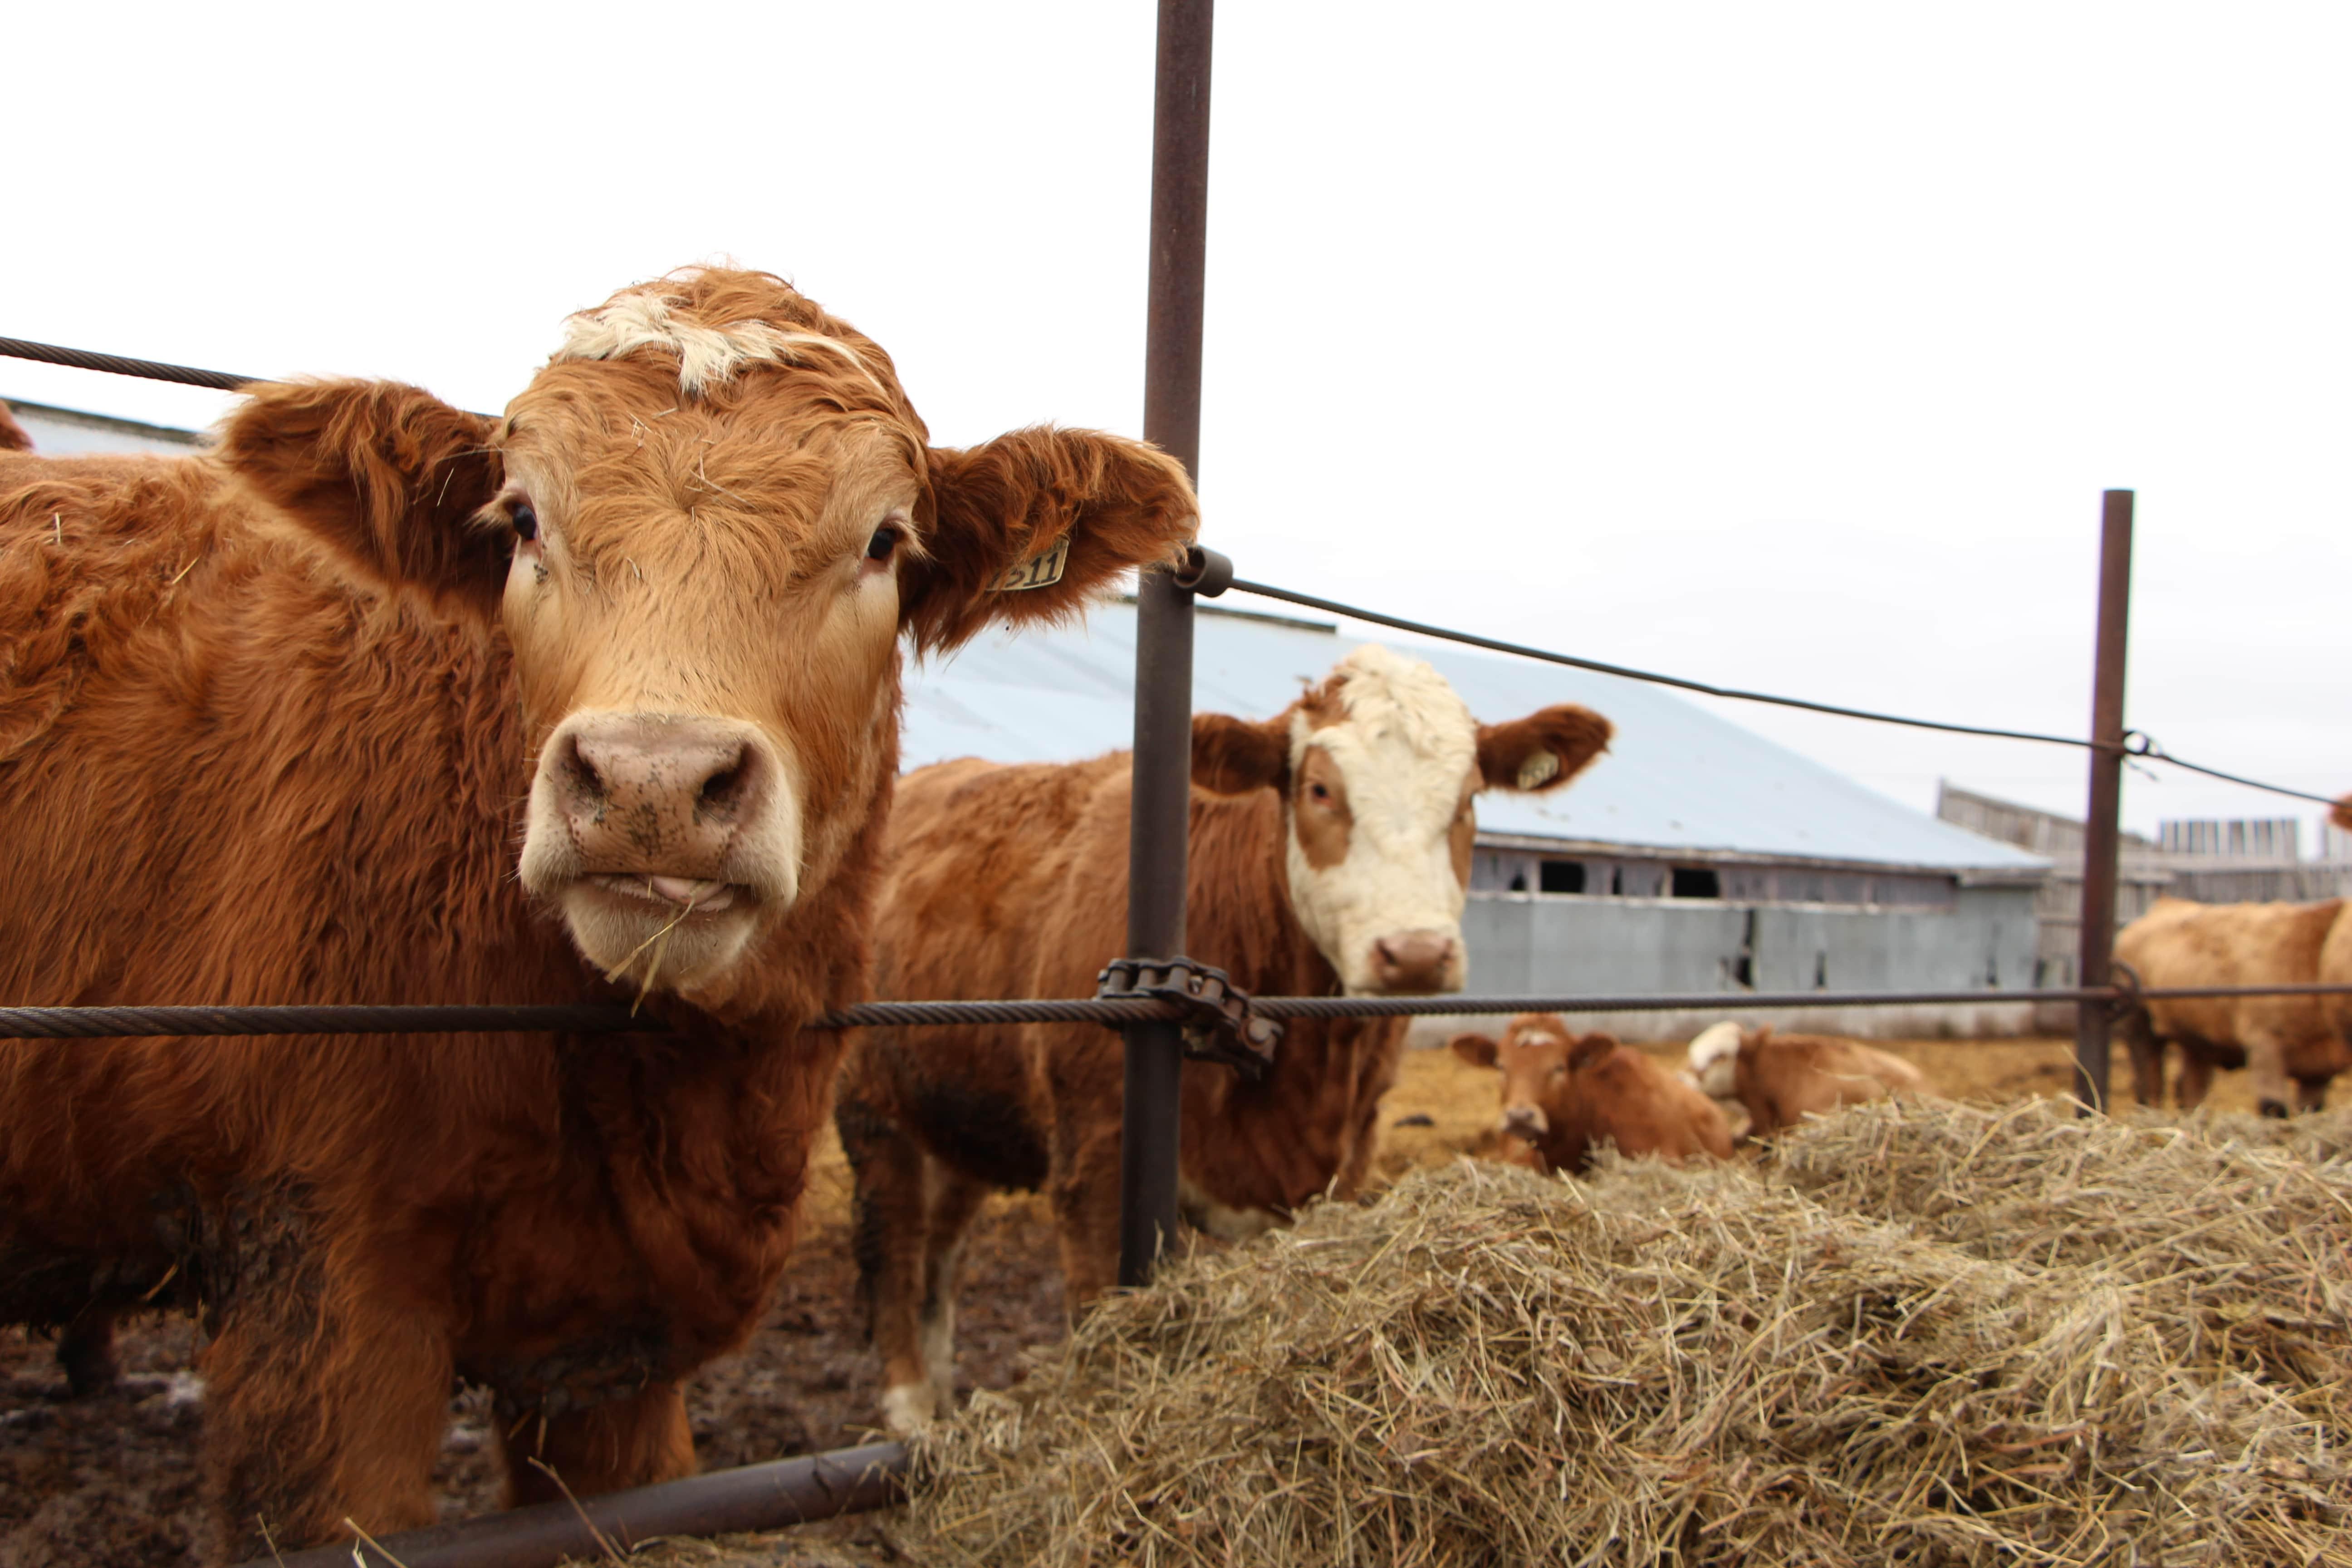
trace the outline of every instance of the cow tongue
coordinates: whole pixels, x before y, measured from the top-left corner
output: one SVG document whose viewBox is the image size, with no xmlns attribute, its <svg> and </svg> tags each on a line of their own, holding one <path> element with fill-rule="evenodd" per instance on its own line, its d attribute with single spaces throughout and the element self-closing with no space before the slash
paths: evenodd
<svg viewBox="0 0 2352 1568">
<path fill-rule="evenodd" d="M 647 877 L 647 885 L 659 898 L 682 906 L 689 905 L 698 910 L 714 909 L 732 901 L 728 885 L 720 881 L 694 879 L 656 875 Z"/>
</svg>

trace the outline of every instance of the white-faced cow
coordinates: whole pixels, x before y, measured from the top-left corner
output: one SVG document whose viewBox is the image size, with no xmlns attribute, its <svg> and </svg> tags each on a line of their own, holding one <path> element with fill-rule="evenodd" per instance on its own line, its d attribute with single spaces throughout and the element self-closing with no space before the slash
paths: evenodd
<svg viewBox="0 0 2352 1568">
<path fill-rule="evenodd" d="M 1590 710 L 1559 705 L 1507 723 L 1482 726 L 1433 668 L 1376 647 L 1360 647 L 1284 712 L 1260 723 L 1209 713 L 1194 720 L 1187 950 L 1255 995 L 1434 994 L 1460 989 L 1467 971 L 1460 927 L 1481 790 L 1559 788 L 1603 750 L 1611 727 Z M 1045 1189 L 1059 1227 L 1066 1287 L 1077 1304 L 1113 1284 L 1118 1253 L 1122 1047 L 1115 1033 L 1091 1025 L 866 1032 L 844 1073 L 838 1122 L 858 1181 L 858 1250 L 893 1427 L 917 1427 L 945 1405 L 952 1386 L 952 1315 L 960 1237 L 989 1189 Z M 877 930 L 877 991 L 896 999 L 1084 995 L 1124 944 L 1131 759 L 1118 752 L 1075 765 L 1003 765 L 963 760 L 915 771 L 900 784 Z M 1180 1153 L 1182 1210 L 1196 1226 L 1229 1239 L 1255 1234 L 1325 1192 L 1353 1193 L 1373 1152 L 1379 1100 L 1392 1080 L 1406 1026 L 1402 1020 L 1291 1022 L 1271 1071 L 1258 1083 L 1197 1061 L 1183 1068 Z"/>
<path fill-rule="evenodd" d="M 803 1020 L 865 993 L 872 889 L 896 766 L 900 637 L 948 647 L 992 619 L 1061 616 L 1128 566 L 1172 555 L 1193 531 L 1194 497 L 1179 465 L 1141 444 L 1088 433 L 1028 429 L 964 451 L 932 447 L 882 348 L 770 276 L 709 269 L 625 290 L 583 316 L 501 419 L 465 414 L 410 387 L 352 381 L 255 386 L 208 453 L 186 458 L 0 457 L 0 811 L 9 825 L 0 904 L 0 998 L 13 1004 L 532 1004 L 641 999 L 667 1033 L 0 1043 L 0 1320 L 57 1327 L 149 1302 L 204 1307 L 205 1466 L 223 1554 L 432 1521 L 431 1479 L 453 1378 L 494 1391 L 513 1501 L 576 1493 L 665 1479 L 693 1466 L 681 1382 L 751 1331 L 783 1265 L 840 1047 Z M 1000 595 L 991 585 L 1050 552 L 1065 559 L 1052 585 Z"/>
<path fill-rule="evenodd" d="M 1586 1169 L 1599 1145 L 1609 1142 L 1627 1156 L 1654 1155 L 1670 1160 L 1730 1157 L 1733 1143 L 1723 1113 L 1711 1100 L 1673 1069 L 1603 1033 L 1574 1034 L 1558 1015 L 1529 1013 L 1514 1016 L 1500 1041 L 1476 1031 L 1456 1034 L 1448 1044 L 1466 1063 L 1501 1071 L 1500 1132 L 1534 1149 L 1539 1169 L 1575 1173 Z"/>
</svg>

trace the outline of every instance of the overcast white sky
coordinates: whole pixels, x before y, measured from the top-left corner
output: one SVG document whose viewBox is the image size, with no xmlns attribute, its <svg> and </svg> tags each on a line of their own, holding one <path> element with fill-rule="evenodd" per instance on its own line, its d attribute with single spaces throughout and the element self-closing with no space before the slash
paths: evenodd
<svg viewBox="0 0 2352 1568">
<path fill-rule="evenodd" d="M 2129 720 L 2182 754 L 2322 793 L 2352 789 L 2343 607 L 2352 564 L 2344 446 L 2352 426 L 2352 9 L 2326 5 L 1318 5 L 1229 0 L 1217 19 L 1203 455 L 1204 536 L 1260 579 L 1602 658 L 1829 700 L 2032 729 L 2085 729 L 2098 507 L 2105 486 L 2140 493 Z M 473 408 L 499 407 L 546 354 L 565 313 L 679 264 L 724 256 L 780 272 L 883 342 L 941 443 L 1045 419 L 1139 431 L 1153 15 L 1148 0 L 1064 4 L 268 6 L 37 6 L 10 17 L 10 231 L 0 249 L 0 332 L 242 372 L 396 375 Z M 1733 717 L 1924 809 L 1937 777 L 2079 815 L 2081 755 L 1738 707 Z M 0 360 L 0 395 L 198 425 L 226 405 L 209 395 Z M 2316 810 L 2167 771 L 2126 784 L 2126 817 L 2302 815 Z"/>
</svg>

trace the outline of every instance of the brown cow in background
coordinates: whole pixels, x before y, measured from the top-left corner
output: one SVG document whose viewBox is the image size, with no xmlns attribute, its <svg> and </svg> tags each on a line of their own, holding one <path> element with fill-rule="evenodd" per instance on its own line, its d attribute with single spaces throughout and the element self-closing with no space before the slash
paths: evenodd
<svg viewBox="0 0 2352 1568">
<path fill-rule="evenodd" d="M 0 807 L 10 846 L 0 917 L 0 997 L 12 1004 L 642 1002 L 663 1035 L 64 1041 L 0 1043 L 0 1321 L 55 1326 L 152 1302 L 205 1309 L 205 1470 L 224 1558 L 338 1536 L 347 1516 L 373 1533 L 432 1522 L 431 1479 L 454 1377 L 495 1392 L 511 1501 L 576 1493 L 671 1479 L 694 1464 L 680 1383 L 751 1332 L 790 1251 L 807 1156 L 827 1110 L 839 1037 L 798 1032 L 812 1013 L 863 996 L 877 853 L 896 772 L 900 637 L 948 648 L 990 620 L 1062 616 L 1128 565 L 1171 556 L 1192 532 L 1195 500 L 1180 466 L 1144 445 L 1086 432 L 1022 431 L 969 450 L 933 449 L 883 350 L 773 277 L 709 269 L 625 290 L 572 321 L 563 345 L 497 421 L 381 382 L 257 385 L 204 456 L 0 460 Z M 1059 578 L 1024 593 L 991 593 L 1008 572 L 1058 556 Z"/>
<path fill-rule="evenodd" d="M 1193 724 L 1187 950 L 1255 995 L 1414 994 L 1459 990 L 1467 973 L 1460 930 L 1480 790 L 1559 788 L 1603 750 L 1611 727 L 1587 710 L 1561 705 L 1497 726 L 1477 724 L 1451 687 L 1428 665 L 1367 645 L 1281 714 L 1259 723 L 1204 713 Z M 1045 1189 L 1054 1206 L 1068 1299 L 1080 1305 L 1115 1282 L 1123 1062 L 1119 1035 L 1097 1024 L 866 1031 L 844 1073 L 837 1121 L 857 1177 L 857 1254 L 884 1372 L 886 1420 L 901 1431 L 919 1426 L 951 1402 L 957 1255 L 963 1232 L 990 1188 Z M 1074 764 L 1002 765 L 965 759 L 918 770 L 900 782 L 877 931 L 877 994 L 895 999 L 1086 995 L 1125 942 L 1131 756 L 1119 752 Z M 1406 1020 L 1293 1020 L 1263 1082 L 1195 1061 L 1181 1069 L 1181 1205 L 1193 1226 L 1230 1239 L 1257 1233 L 1326 1191 L 1352 1194 L 1372 1158 L 1379 1100 L 1393 1080 Z"/>
<path fill-rule="evenodd" d="M 2267 1116 L 2321 1108 L 2332 1078 L 2352 1065 L 2352 996 L 2276 995 L 2153 1000 L 2127 1011 L 2120 1023 L 2140 1104 L 2156 1106 L 2164 1100 L 2166 1048 L 2177 1045 L 2183 1058 L 2176 1092 L 2182 1109 L 2202 1103 L 2216 1068 L 2250 1068 L 2259 1109 Z M 2148 988 L 2352 982 L 2352 919 L 2345 919 L 2346 900 L 2210 905 L 2159 897 L 2148 911 L 2118 933 L 2113 956 Z"/>
<path fill-rule="evenodd" d="M 1672 1069 L 1602 1032 L 1576 1037 L 1558 1015 L 1531 1013 L 1515 1016 L 1499 1042 L 1483 1033 L 1466 1032 L 1451 1037 L 1448 1047 L 1465 1062 L 1502 1072 L 1500 1131 L 1534 1148 L 1544 1169 L 1573 1173 L 1586 1169 L 1598 1144 L 1608 1142 L 1627 1156 L 1654 1155 L 1670 1160 L 1731 1157 L 1732 1141 L 1724 1115 L 1715 1103 Z"/>
<path fill-rule="evenodd" d="M 1929 1091 L 1925 1075 L 1911 1063 L 1849 1039 L 1802 1034 L 1777 1036 L 1769 1026 L 1749 1030 L 1728 1023 L 1715 1025 L 1690 1042 L 1685 1059 L 1689 1080 L 1720 1105 L 1737 1105 L 1746 1124 L 1738 1136 L 1766 1138 L 1812 1115 L 1827 1114 L 1843 1106 L 1896 1095 L 1922 1095 Z"/>
</svg>

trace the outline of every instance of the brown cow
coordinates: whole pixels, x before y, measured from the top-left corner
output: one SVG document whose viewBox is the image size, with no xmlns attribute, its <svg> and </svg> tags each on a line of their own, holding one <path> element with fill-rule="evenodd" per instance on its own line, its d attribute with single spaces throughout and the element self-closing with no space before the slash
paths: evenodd
<svg viewBox="0 0 2352 1568">
<path fill-rule="evenodd" d="M 2301 1110 L 2322 1107 L 2331 1078 L 2352 1065 L 2352 997 L 2288 996 L 2195 998 L 2152 1001 L 2126 1012 L 2119 1025 L 2132 1062 L 2136 1098 L 2145 1106 L 2163 1103 L 2166 1047 L 2178 1044 L 2183 1058 L 2176 1092 L 2181 1108 L 2201 1104 L 2216 1068 L 2251 1068 L 2258 1106 L 2264 1115 L 2286 1116 L 2290 1100 Z M 2352 919 L 2345 919 L 2346 900 L 2210 905 L 2162 897 L 2117 935 L 2114 957 L 2149 988 L 2352 982 Z"/>
<path fill-rule="evenodd" d="M 1606 1141 L 1628 1156 L 1654 1154 L 1670 1160 L 1731 1156 L 1732 1142 L 1723 1113 L 1713 1101 L 1664 1065 L 1601 1032 L 1576 1037 L 1558 1015 L 1529 1013 L 1514 1016 L 1500 1042 L 1484 1034 L 1465 1031 L 1448 1040 L 1454 1054 L 1475 1066 L 1501 1069 L 1501 1132 L 1533 1146 L 1547 1170 L 1575 1172 L 1587 1168 L 1596 1146 Z"/>
<path fill-rule="evenodd" d="M 1466 972 L 1460 931 L 1480 790 L 1559 788 L 1602 750 L 1609 724 L 1580 707 L 1553 707 L 1509 723 L 1482 726 L 1433 668 L 1373 646 L 1358 648 L 1286 711 L 1261 723 L 1206 713 L 1194 720 L 1187 951 L 1255 995 L 1426 994 L 1460 989 Z M 845 1070 L 837 1119 L 858 1183 L 857 1250 L 893 1428 L 916 1428 L 950 1402 L 957 1246 L 988 1189 L 1045 1189 L 1059 1226 L 1066 1289 L 1078 1305 L 1114 1283 L 1118 1252 L 1122 1053 L 1118 1036 L 1097 1024 L 868 1032 Z M 877 931 L 877 991 L 890 998 L 1084 995 L 1124 946 L 1131 761 L 1123 752 L 1082 763 L 1006 766 L 965 759 L 921 769 L 901 781 Z M 1255 1234 L 1325 1192 L 1354 1193 L 1373 1152 L 1379 1100 L 1393 1079 L 1404 1020 L 1293 1021 L 1263 1082 L 1200 1062 L 1183 1068 L 1180 1159 L 1182 1210 L 1194 1226 L 1228 1239 Z"/>
<path fill-rule="evenodd" d="M 1129 564 L 1169 556 L 1192 531 L 1195 500 L 1180 466 L 1144 445 L 1086 432 L 1022 431 L 966 451 L 932 448 L 882 349 L 771 276 L 707 269 L 627 289 L 583 315 L 500 420 L 465 414 L 403 385 L 351 382 L 256 386 L 205 456 L 0 460 L 0 814 L 9 825 L 0 993 L 8 1003 L 572 1003 L 638 997 L 666 1034 L 15 1042 L 0 1046 L 0 1321 L 49 1325 L 151 1301 L 204 1307 L 205 1469 L 224 1557 L 338 1535 L 346 1517 L 376 1533 L 432 1521 L 431 1478 L 454 1376 L 494 1391 L 513 1501 L 577 1493 L 664 1479 L 693 1466 L 681 1382 L 753 1329 L 790 1250 L 807 1155 L 828 1108 L 838 1037 L 798 1032 L 813 1012 L 864 994 L 877 853 L 896 769 L 900 637 L 950 647 L 992 619 L 1065 616 Z"/>
<path fill-rule="evenodd" d="M 1810 1115 L 1826 1114 L 1843 1106 L 1895 1095 L 1927 1094 L 1926 1076 L 1912 1064 L 1850 1039 L 1799 1034 L 1776 1037 L 1770 1026 L 1746 1031 L 1732 1024 L 1717 1024 L 1693 1039 L 1686 1050 L 1687 1077 L 1717 1104 L 1737 1104 L 1747 1125 L 1742 1136 L 1764 1138 L 1796 1124 Z"/>
</svg>

